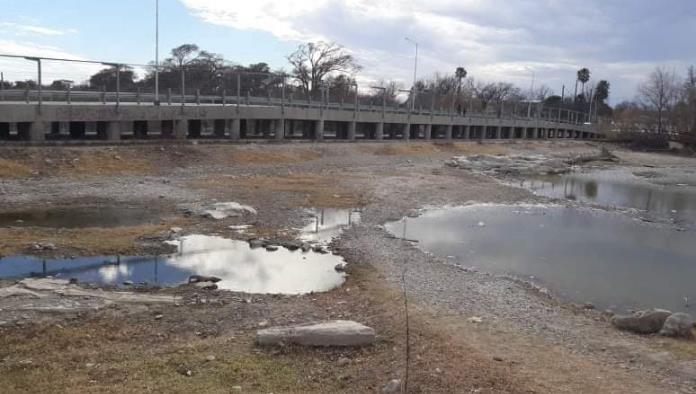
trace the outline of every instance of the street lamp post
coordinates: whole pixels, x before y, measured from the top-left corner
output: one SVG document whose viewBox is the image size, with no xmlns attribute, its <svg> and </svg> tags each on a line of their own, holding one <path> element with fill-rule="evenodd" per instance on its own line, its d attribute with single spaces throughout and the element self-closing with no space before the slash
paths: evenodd
<svg viewBox="0 0 696 394">
<path fill-rule="evenodd" d="M 411 112 L 413 112 L 415 108 L 416 85 L 417 72 L 418 60 L 418 53 L 419 43 L 407 37 L 405 37 L 405 40 L 411 43 L 415 46 L 415 53 L 414 68 L 413 81 L 411 95 Z"/>
<path fill-rule="evenodd" d="M 535 79 L 535 72 L 532 68 L 528 67 L 525 67 L 525 69 L 531 72 L 532 79 L 531 80 L 531 84 L 529 97 L 528 102 L 528 110 L 527 117 L 530 118 L 531 116 L 531 106 L 534 93 Z"/>
<path fill-rule="evenodd" d="M 155 87 L 155 105 L 159 105 L 159 44 L 159 0 L 155 0 L 156 15 L 155 26 Z"/>
</svg>

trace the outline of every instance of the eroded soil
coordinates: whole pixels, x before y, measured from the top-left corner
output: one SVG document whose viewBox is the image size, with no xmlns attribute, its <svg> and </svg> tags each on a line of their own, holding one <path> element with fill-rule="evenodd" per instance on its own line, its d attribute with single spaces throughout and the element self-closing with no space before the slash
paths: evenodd
<svg viewBox="0 0 696 394">
<path fill-rule="evenodd" d="M 291 241 L 306 219 L 302 207 L 363 207 L 361 224 L 345 232 L 333 249 L 348 260 L 349 279 L 342 287 L 326 293 L 297 296 L 252 295 L 187 288 L 138 290 L 147 293 L 181 295 L 182 301 L 170 305 L 116 304 L 94 310 L 43 311 L 25 307 L 33 301 L 16 297 L 0 299 L 0 385 L 4 392 L 233 392 L 378 392 L 391 378 L 405 379 L 406 350 L 404 293 L 409 303 L 410 347 L 409 392 L 617 392 L 695 392 L 696 346 L 693 342 L 625 334 L 614 330 L 600 311 L 586 310 L 541 294 L 526 284 L 480 272 L 470 272 L 423 253 L 409 243 L 388 235 L 379 225 L 427 206 L 464 204 L 471 201 L 516 203 L 548 201 L 490 177 L 443 165 L 454 155 L 529 153 L 567 157 L 597 153 L 597 143 L 570 142 L 462 143 L 442 144 L 412 143 L 299 144 L 234 146 L 228 145 L 156 145 L 104 147 L 0 148 L 0 197 L 3 211 L 87 205 L 146 207 L 158 213 L 159 221 L 128 226 L 66 229 L 18 226 L 0 228 L 0 254 L 32 253 L 47 256 L 162 253 L 162 241 L 172 236 L 172 227 L 182 227 L 182 234 L 213 234 L 242 239 L 258 236 Z M 360 349 L 258 348 L 252 343 L 256 328 L 337 318 L 355 320 L 375 328 L 379 336 L 376 346 Z M 231 200 L 253 206 L 259 212 L 217 221 L 190 214 L 185 207 Z M 622 165 L 693 167 L 694 159 L 632 152 L 614 150 Z M 228 226 L 253 224 L 243 235 Z M 33 250 L 36 243 L 55 245 L 55 250 Z"/>
</svg>

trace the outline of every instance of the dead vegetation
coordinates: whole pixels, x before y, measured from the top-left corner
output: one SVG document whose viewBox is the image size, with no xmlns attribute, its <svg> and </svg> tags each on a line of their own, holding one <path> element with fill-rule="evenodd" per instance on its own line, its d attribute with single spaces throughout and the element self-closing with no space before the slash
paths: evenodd
<svg viewBox="0 0 696 394">
<path fill-rule="evenodd" d="M 348 283 L 334 291 L 298 297 L 264 298 L 254 297 L 254 302 L 240 302 L 227 297 L 223 303 L 164 305 L 135 312 L 110 309 L 74 320 L 0 329 L 0 382 L 4 392 L 52 393 L 57 392 L 160 392 L 187 393 L 191 392 L 226 393 L 238 385 L 244 393 L 355 393 L 378 392 L 389 379 L 403 378 L 403 308 L 398 294 L 379 283 L 373 270 L 366 266 L 354 266 Z M 508 363 L 501 363 L 474 349 L 435 330 L 429 316 L 417 313 L 411 317 L 412 348 L 413 356 L 409 392 L 473 392 L 529 392 L 528 378 L 518 375 Z M 256 347 L 252 341 L 259 321 L 266 319 L 275 325 L 298 319 L 305 321 L 309 315 L 317 319 L 345 318 L 363 322 L 377 329 L 380 339 L 374 346 L 355 349 L 316 349 L 297 347 Z M 225 298 L 224 294 L 212 292 L 206 298 Z"/>
<path fill-rule="evenodd" d="M 305 148 L 284 147 L 283 149 L 275 149 L 271 147 L 265 147 L 248 146 L 244 147 L 232 147 L 227 156 L 228 158 L 227 162 L 231 164 L 277 164 L 303 162 L 317 159 L 321 157 L 321 153 L 318 150 Z"/>
<path fill-rule="evenodd" d="M 497 144 L 481 144 L 473 142 L 412 142 L 408 143 L 394 143 L 374 145 L 368 145 L 361 148 L 364 151 L 376 155 L 400 156 L 417 155 L 427 155 L 440 153 L 455 154 L 462 154 L 475 153 L 495 155 L 500 155 L 508 153 L 508 149 L 501 145 Z"/>
<path fill-rule="evenodd" d="M 14 161 L 4 159 L 0 159 L 0 179 L 5 178 L 22 178 L 31 175 L 32 170 L 27 166 L 21 163 Z"/>
<path fill-rule="evenodd" d="M 245 177 L 231 176 L 214 176 L 192 183 L 193 187 L 220 191 L 229 190 L 235 190 L 249 201 L 261 193 L 281 194 L 285 206 L 292 207 L 327 207 L 342 208 L 363 206 L 367 200 L 367 196 L 360 192 L 341 185 L 340 180 L 333 176 L 313 173 L 290 173 L 284 176 L 276 175 L 258 175 Z M 346 174 L 341 177 L 346 178 Z"/>
<path fill-rule="evenodd" d="M 61 252 L 68 251 L 77 255 L 92 255 L 141 254 L 144 250 L 144 246 L 139 242 L 140 238 L 166 233 L 171 226 L 179 225 L 180 221 L 175 220 L 160 224 L 146 224 L 135 226 L 107 228 L 95 228 L 61 229 L 34 227 L 0 227 L 0 255 L 8 255 L 31 251 L 33 246 L 38 243 L 55 245 Z"/>
</svg>

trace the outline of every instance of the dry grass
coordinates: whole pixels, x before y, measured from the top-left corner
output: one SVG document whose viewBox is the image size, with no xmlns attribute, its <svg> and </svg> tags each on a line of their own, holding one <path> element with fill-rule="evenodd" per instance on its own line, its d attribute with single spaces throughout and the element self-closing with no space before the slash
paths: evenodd
<svg viewBox="0 0 696 394">
<path fill-rule="evenodd" d="M 198 188 L 211 189 L 221 191 L 232 189 L 239 189 L 243 194 L 247 194 L 249 198 L 259 198 L 254 196 L 265 193 L 278 193 L 288 196 L 284 201 L 289 206 L 319 207 L 355 207 L 364 206 L 367 197 L 340 185 L 336 178 L 312 173 L 296 173 L 284 176 L 272 175 L 262 175 L 247 177 L 223 177 L 217 176 L 194 182 L 191 186 Z"/>
<path fill-rule="evenodd" d="M 403 155 L 407 156 L 412 155 L 426 155 L 446 153 L 449 154 L 479 154 L 500 155 L 508 153 L 508 149 L 501 145 L 497 144 L 481 144 L 474 142 L 454 142 L 446 143 L 424 142 L 411 142 L 407 143 L 398 143 L 380 144 L 380 146 L 365 146 L 360 149 L 375 155 Z"/>
<path fill-rule="evenodd" d="M 283 149 L 278 149 L 267 147 L 253 147 L 249 147 L 233 148 L 227 157 L 230 164 L 277 164 L 299 162 L 309 161 L 317 159 L 321 157 L 321 153 L 313 149 L 301 148 L 283 147 Z"/>
<path fill-rule="evenodd" d="M 57 166 L 57 172 L 61 175 L 92 176 L 102 176 L 125 175 L 147 174 L 155 172 L 156 168 L 151 161 L 139 154 L 134 150 L 127 150 L 117 153 L 100 150 L 93 150 L 81 152 L 75 158 L 68 162 L 64 161 L 59 162 Z"/>
<path fill-rule="evenodd" d="M 398 293 L 384 287 L 370 267 L 351 269 L 351 278 L 343 289 L 289 300 L 276 299 L 279 305 L 243 305 L 159 306 L 157 310 L 129 315 L 106 311 L 96 318 L 85 317 L 58 325 L 37 325 L 2 331 L 0 342 L 0 385 L 4 392 L 52 393 L 57 392 L 119 392 L 228 393 L 238 384 L 245 393 L 359 393 L 378 392 L 389 379 L 402 377 L 404 344 L 402 303 Z M 409 392 L 471 392 L 526 392 L 527 383 L 506 365 L 495 361 L 474 349 L 434 332 L 430 318 L 414 313 L 412 323 L 412 359 Z M 258 348 L 253 345 L 255 326 L 244 322 L 262 318 L 258 313 L 267 308 L 305 320 L 328 315 L 328 310 L 339 310 L 350 319 L 364 322 L 376 328 L 380 340 L 373 346 L 360 349 L 318 349 L 294 347 Z M 214 323 L 215 334 L 198 336 L 193 332 L 198 320 Z M 339 367 L 336 360 L 346 356 L 351 362 Z M 208 355 L 215 355 L 215 361 L 205 361 Z M 155 312 L 165 316 L 159 320 L 154 319 Z"/>
<path fill-rule="evenodd" d="M 0 178 L 20 178 L 29 176 L 32 172 L 31 168 L 21 163 L 4 159 L 0 159 Z"/>
<path fill-rule="evenodd" d="M 155 234 L 168 230 L 172 226 L 176 226 L 177 222 L 169 222 L 165 224 L 147 224 L 135 226 L 107 228 L 58 229 L 34 227 L 20 227 L 0 228 L 0 255 L 16 254 L 31 248 L 34 243 L 53 243 L 60 249 L 73 251 L 82 254 L 104 255 L 117 254 L 139 253 L 141 249 L 137 244 L 138 237 Z"/>
</svg>

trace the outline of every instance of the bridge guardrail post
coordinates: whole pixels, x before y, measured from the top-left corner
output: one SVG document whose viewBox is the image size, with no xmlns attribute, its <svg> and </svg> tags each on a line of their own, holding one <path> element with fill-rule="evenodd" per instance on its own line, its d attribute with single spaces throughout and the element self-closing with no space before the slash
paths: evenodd
<svg viewBox="0 0 696 394">
<path fill-rule="evenodd" d="M 167 102 L 170 107 L 172 103 L 172 89 L 170 88 L 168 88 L 167 93 Z"/>
<path fill-rule="evenodd" d="M 102 104 L 105 105 L 106 103 L 106 87 L 104 86 L 102 87 L 101 98 Z"/>
<path fill-rule="evenodd" d="M 67 89 L 66 96 L 66 101 L 69 106 L 71 103 L 71 96 L 72 90 L 70 85 L 69 84 Z"/>
<path fill-rule="evenodd" d="M 182 85 L 180 86 L 181 92 L 181 110 L 183 114 L 186 99 L 185 98 L 185 70 L 182 68 L 180 75 L 181 79 L 180 84 Z"/>
<path fill-rule="evenodd" d="M 223 89 L 222 94 L 222 106 L 224 107 L 226 104 L 226 89 Z"/>
<path fill-rule="evenodd" d="M 200 89 L 196 89 L 196 105 L 200 105 L 201 103 Z"/>
</svg>

